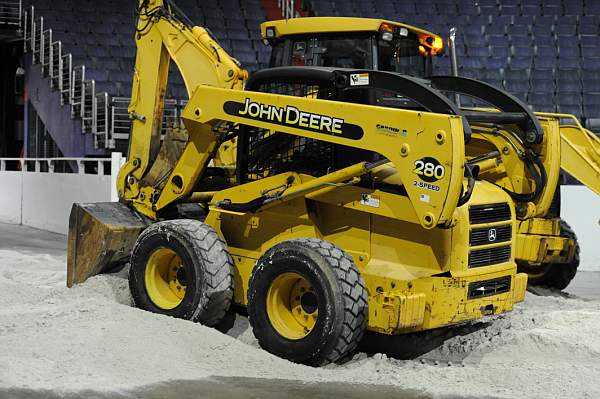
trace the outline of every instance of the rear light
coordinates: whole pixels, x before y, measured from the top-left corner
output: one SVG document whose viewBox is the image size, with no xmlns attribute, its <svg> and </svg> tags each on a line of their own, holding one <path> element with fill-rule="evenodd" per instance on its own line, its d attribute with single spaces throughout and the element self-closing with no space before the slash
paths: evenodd
<svg viewBox="0 0 600 399">
<path fill-rule="evenodd" d="M 435 55 L 439 54 L 443 52 L 444 44 L 442 38 L 438 36 L 425 35 L 420 36 L 420 41 L 421 45 L 419 49 L 420 53 L 424 55 L 426 54 Z"/>
</svg>

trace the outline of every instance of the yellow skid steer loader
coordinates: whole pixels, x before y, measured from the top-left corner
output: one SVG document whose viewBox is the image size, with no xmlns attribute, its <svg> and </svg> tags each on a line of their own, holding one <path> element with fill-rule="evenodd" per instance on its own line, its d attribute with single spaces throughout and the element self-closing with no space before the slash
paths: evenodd
<svg viewBox="0 0 600 399">
<path fill-rule="evenodd" d="M 109 271 L 123 262 L 130 262 L 129 283 L 135 304 L 142 309 L 215 326 L 233 302 L 247 307 L 253 332 L 264 349 L 292 361 L 316 366 L 339 361 L 352 353 L 366 329 L 384 334 L 399 334 L 447 326 L 507 312 L 524 297 L 528 276 L 516 272 L 514 241 L 516 230 L 514 203 L 506 191 L 489 182 L 475 178 L 474 167 L 465 154 L 465 143 L 472 134 L 469 122 L 441 92 L 410 76 L 358 68 L 289 66 L 262 70 L 249 77 L 203 28 L 193 26 L 169 0 L 142 0 L 138 6 L 137 49 L 130 114 L 133 120 L 128 157 L 118 176 L 119 203 L 75 204 L 71 212 L 68 254 L 68 285 L 79 284 L 94 274 Z M 170 60 L 176 62 L 191 97 L 183 113 L 185 129 L 170 132 L 161 143 L 160 130 Z M 425 105 L 408 109 L 386 107 L 374 103 L 368 84 L 396 92 L 399 100 Z M 221 160 L 219 150 L 225 144 L 231 149 L 235 139 L 235 166 Z M 499 239 L 487 239 L 493 230 Z"/>
</svg>

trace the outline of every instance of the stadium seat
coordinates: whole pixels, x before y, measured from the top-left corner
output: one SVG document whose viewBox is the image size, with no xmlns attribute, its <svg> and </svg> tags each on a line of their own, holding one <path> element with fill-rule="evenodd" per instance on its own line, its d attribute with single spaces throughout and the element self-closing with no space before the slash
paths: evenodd
<svg viewBox="0 0 600 399">
<path fill-rule="evenodd" d="M 582 66 L 584 70 L 599 72 L 600 72 L 600 59 L 596 58 L 583 58 L 582 61 Z"/>
<path fill-rule="evenodd" d="M 561 15 L 563 14 L 563 10 L 562 6 L 558 5 L 550 5 L 544 4 L 542 7 L 542 11 L 543 15 Z"/>
<path fill-rule="evenodd" d="M 557 108 L 557 112 L 565 114 L 570 114 L 576 116 L 577 118 L 581 118 L 582 113 L 582 109 L 581 105 L 570 106 L 572 105 L 564 106 L 558 105 Z"/>
<path fill-rule="evenodd" d="M 533 110 L 543 112 L 555 112 L 554 100 L 553 96 L 547 95 L 549 94 L 545 92 L 539 93 L 531 92 L 527 97 L 527 103 L 531 106 Z"/>
<path fill-rule="evenodd" d="M 501 72 L 505 67 L 506 69 L 506 58 L 502 59 L 498 58 L 490 58 L 486 60 L 487 68 L 488 69 L 492 70 L 494 72 Z"/>
<path fill-rule="evenodd" d="M 556 85 L 557 92 L 577 92 L 581 93 L 582 89 L 581 84 L 579 80 L 567 81 L 569 80 L 557 80 L 557 87 Z M 586 92 L 594 92 L 592 87 L 586 84 Z M 596 85 L 600 90 L 600 84 Z M 591 81 L 592 86 L 595 81 Z M 596 81 L 599 83 L 600 81 Z"/>
<path fill-rule="evenodd" d="M 507 33 L 512 36 L 525 36 L 530 34 L 531 30 L 531 25 L 525 25 L 515 24 L 507 27 Z"/>
<path fill-rule="evenodd" d="M 576 35 L 577 33 L 577 26 L 573 24 L 567 23 L 558 23 L 555 27 L 555 32 L 557 36 L 567 36 L 572 37 Z"/>
<path fill-rule="evenodd" d="M 516 15 L 512 17 L 512 23 L 515 25 L 533 25 L 534 21 L 534 17 L 529 15 Z"/>
<path fill-rule="evenodd" d="M 528 81 L 515 81 L 505 80 L 505 87 L 507 91 L 512 92 L 528 92 L 530 87 Z"/>
<path fill-rule="evenodd" d="M 532 16 L 541 15 L 541 8 L 538 4 L 538 6 L 530 5 L 523 5 L 522 8 L 522 14 Z"/>
<path fill-rule="evenodd" d="M 516 46 L 531 46 L 532 44 L 532 37 L 528 35 L 522 35 L 518 34 L 520 35 L 510 35 L 509 37 L 509 41 L 511 45 Z"/>
<path fill-rule="evenodd" d="M 521 70 L 512 70 L 508 69 L 504 72 L 504 76 L 506 80 L 511 81 L 522 81 L 524 82 L 529 80 L 529 79 L 528 75 Z"/>
<path fill-rule="evenodd" d="M 560 95 L 557 95 L 556 102 L 558 106 L 580 106 L 582 102 L 581 92 L 577 91 L 570 92 L 564 91 L 566 92 L 560 92 Z"/>
<path fill-rule="evenodd" d="M 555 46 L 544 46 L 540 45 L 535 47 L 535 54 L 536 56 L 547 57 L 556 57 L 557 55 L 557 47 Z"/>
<path fill-rule="evenodd" d="M 504 16 L 513 16 L 520 15 L 520 7 L 519 7 L 515 5 L 501 5 L 500 9 L 500 13 Z"/>
<path fill-rule="evenodd" d="M 579 56 L 579 46 L 560 46 L 559 44 L 558 49 L 558 56 L 562 58 L 578 58 Z"/>
<path fill-rule="evenodd" d="M 554 93 L 555 89 L 554 81 L 552 80 L 531 80 L 530 84 L 532 91 L 539 93 Z"/>
<path fill-rule="evenodd" d="M 554 70 L 540 69 L 533 68 L 530 73 L 530 78 L 533 80 L 553 80 L 554 78 Z"/>
<path fill-rule="evenodd" d="M 505 46 L 490 46 L 490 53 L 492 58 L 500 59 L 504 61 L 506 61 L 506 60 L 510 55 L 509 47 Z"/>
<path fill-rule="evenodd" d="M 600 118 L 587 118 L 585 122 L 585 124 L 586 128 L 592 131 L 598 135 L 599 132 L 600 134 Z"/>
<path fill-rule="evenodd" d="M 526 70 L 530 69 L 532 65 L 532 61 L 533 61 L 531 57 L 516 57 L 514 56 L 509 59 L 509 65 L 511 69 L 520 70 Z"/>
<path fill-rule="evenodd" d="M 506 27 L 512 24 L 512 16 L 510 15 L 500 15 L 498 16 L 490 16 L 490 21 L 491 25 L 497 25 Z"/>
<path fill-rule="evenodd" d="M 558 68 L 561 70 L 575 70 L 575 71 L 579 70 L 580 66 L 580 64 L 579 59 L 575 58 L 568 58 L 560 57 L 558 61 Z"/>
<path fill-rule="evenodd" d="M 577 0 L 565 0 L 564 5 L 563 3 L 564 14 L 567 15 L 571 15 L 578 16 L 583 15 L 583 1 Z"/>
<path fill-rule="evenodd" d="M 536 24 L 532 26 L 532 34 L 535 36 L 547 37 L 552 35 L 553 33 L 553 25 L 549 25 L 542 23 L 537 23 L 536 21 Z"/>
<path fill-rule="evenodd" d="M 530 46 L 512 46 L 511 49 L 511 54 L 516 57 L 532 57 L 534 54 L 534 48 Z"/>
</svg>

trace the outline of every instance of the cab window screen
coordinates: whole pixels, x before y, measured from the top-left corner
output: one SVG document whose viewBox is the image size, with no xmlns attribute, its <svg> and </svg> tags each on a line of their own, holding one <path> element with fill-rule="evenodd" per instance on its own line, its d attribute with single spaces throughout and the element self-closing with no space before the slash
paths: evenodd
<svg viewBox="0 0 600 399">
<path fill-rule="evenodd" d="M 380 70 L 394 72 L 417 77 L 423 77 L 425 73 L 425 57 L 419 54 L 419 41 L 415 34 L 407 37 L 396 37 L 391 41 L 379 40 L 379 54 L 378 61 Z"/>
<path fill-rule="evenodd" d="M 355 38 L 343 38 L 324 38 L 318 39 L 318 50 L 315 58 L 319 61 L 315 62 L 317 66 L 346 68 L 361 69 L 367 69 L 371 68 L 371 56 L 370 45 L 371 41 L 369 37 Z"/>
</svg>

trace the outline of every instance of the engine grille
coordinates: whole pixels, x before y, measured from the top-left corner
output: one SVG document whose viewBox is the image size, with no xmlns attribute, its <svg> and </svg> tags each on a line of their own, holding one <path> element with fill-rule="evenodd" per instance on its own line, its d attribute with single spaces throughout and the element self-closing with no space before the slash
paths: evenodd
<svg viewBox="0 0 600 399">
<path fill-rule="evenodd" d="M 479 267 L 502 263 L 509 261 L 511 256 L 511 248 L 510 244 L 505 246 L 502 246 L 471 251 L 469 254 L 469 268 Z"/>
<path fill-rule="evenodd" d="M 512 225 L 501 225 L 503 226 L 477 228 L 471 229 L 469 241 L 471 246 L 475 246 L 510 241 L 512 237 Z"/>
<path fill-rule="evenodd" d="M 470 283 L 468 289 L 468 299 L 480 298 L 489 296 L 496 295 L 510 291 L 511 283 L 511 276 L 506 276 L 500 278 L 489 280 Z"/>
<path fill-rule="evenodd" d="M 499 203 L 495 204 L 474 205 L 469 208 L 469 216 L 471 224 L 477 224 L 490 223 L 507 220 L 511 220 L 511 213 L 509 205 L 506 203 Z"/>
</svg>

